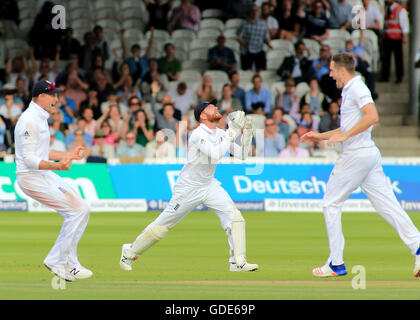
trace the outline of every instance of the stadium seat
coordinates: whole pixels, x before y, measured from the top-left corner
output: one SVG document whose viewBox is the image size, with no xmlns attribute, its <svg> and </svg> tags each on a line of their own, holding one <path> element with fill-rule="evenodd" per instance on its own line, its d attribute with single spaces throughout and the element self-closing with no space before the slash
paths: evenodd
<svg viewBox="0 0 420 320">
<path fill-rule="evenodd" d="M 207 50 L 214 45 L 214 44 L 209 41 L 206 39 L 194 39 L 190 44 L 190 50 L 202 48 L 208 49 Z"/>
<path fill-rule="evenodd" d="M 208 49 L 202 48 L 199 48 L 195 49 L 191 49 L 190 52 L 189 59 L 192 60 L 202 60 L 207 61 L 208 53 Z"/>
<path fill-rule="evenodd" d="M 277 81 L 279 81 L 279 77 L 276 72 L 277 71 L 271 70 L 262 70 L 264 71 L 260 71 L 259 75 L 260 75 L 263 81 L 267 87 L 272 87 L 270 86 L 272 85 L 268 86 L 267 83 L 271 83 L 271 84 Z"/>
<path fill-rule="evenodd" d="M 284 120 L 288 123 L 289 127 L 289 133 L 290 133 L 294 132 L 297 128 L 297 125 L 294 119 L 288 114 L 284 114 L 283 117 Z"/>
<path fill-rule="evenodd" d="M 267 52 L 267 70 L 277 70 L 281 65 L 282 64 L 285 57 L 288 56 L 288 53 L 284 51 L 276 50 L 272 50 Z"/>
<path fill-rule="evenodd" d="M 183 51 L 188 53 L 190 49 L 190 45 L 191 43 L 182 39 L 175 39 L 171 38 L 168 42 L 172 43 L 175 47 L 176 51 L 179 49 L 183 50 Z"/>
<path fill-rule="evenodd" d="M 279 82 L 274 82 L 271 86 L 270 91 L 271 89 L 272 99 L 272 105 L 274 105 L 275 101 L 275 97 L 276 97 L 278 93 L 277 90 L 278 90 L 282 93 L 284 93 L 285 89 L 285 83 L 282 81 L 277 81 Z"/>
<path fill-rule="evenodd" d="M 341 50 L 345 48 L 345 40 L 343 39 L 339 39 L 335 38 L 337 39 L 327 39 L 327 40 L 323 42 L 323 44 L 327 44 L 330 48 L 330 50 L 332 54 L 336 54 Z"/>
<path fill-rule="evenodd" d="M 224 84 L 229 82 L 229 79 L 227 73 L 223 71 L 213 70 L 209 70 L 204 73 L 205 76 L 209 76 L 212 79 L 213 83 L 218 82 Z"/>
<path fill-rule="evenodd" d="M 182 62 L 182 71 L 189 70 L 193 70 L 197 71 L 201 73 L 208 69 L 208 65 L 207 61 L 203 60 L 187 60 Z"/>
<path fill-rule="evenodd" d="M 105 8 L 95 9 L 94 14 L 96 20 L 101 20 L 108 19 L 118 21 L 115 16 L 115 9 L 108 7 L 103 7 Z"/>
<path fill-rule="evenodd" d="M 171 39 L 182 39 L 188 42 L 191 41 L 196 38 L 196 34 L 192 31 L 188 30 L 174 30 L 171 35 Z"/>
<path fill-rule="evenodd" d="M 121 25 L 122 28 L 127 29 L 137 29 L 138 32 L 142 33 L 145 27 L 145 25 L 143 21 L 139 19 L 135 19 L 129 18 L 130 19 L 126 19 L 122 20 Z"/>
<path fill-rule="evenodd" d="M 19 10 L 20 11 L 24 9 L 29 8 L 33 11 L 34 11 L 34 6 L 36 5 L 35 1 L 31 0 L 19 0 L 21 1 L 17 1 L 17 3 Z"/>
<path fill-rule="evenodd" d="M 202 76 L 200 72 L 195 70 L 182 70 L 179 77 L 179 81 L 190 82 L 200 82 Z"/>
<path fill-rule="evenodd" d="M 70 22 L 70 24 L 71 28 L 76 29 L 80 29 L 88 31 L 88 30 L 92 30 L 93 27 L 91 21 L 92 20 L 81 18 L 77 19 L 72 19 Z"/>
<path fill-rule="evenodd" d="M 154 39 L 163 42 L 167 42 L 170 38 L 169 32 L 165 30 L 158 30 L 158 29 L 154 31 Z M 150 36 L 150 31 L 147 31 L 145 35 L 147 40 Z"/>
<path fill-rule="evenodd" d="M 328 38 L 326 39 L 327 41 L 331 39 L 337 39 L 346 41 L 346 40 L 350 39 L 351 36 L 349 32 L 345 30 L 335 29 L 330 29 Z"/>
<path fill-rule="evenodd" d="M 33 7 L 24 7 L 26 8 L 22 8 L 19 13 L 19 19 L 23 20 L 26 19 L 30 19 L 34 20 L 34 17 L 35 19 L 37 13 L 33 9 Z"/>
<path fill-rule="evenodd" d="M 240 46 L 239 42 L 235 39 L 227 39 L 225 45 L 227 47 L 231 49 L 236 53 L 240 54 Z"/>
<path fill-rule="evenodd" d="M 237 18 L 233 18 L 228 20 L 225 22 L 225 31 L 227 30 L 234 29 L 236 31 L 239 26 L 246 20 L 238 18 Z"/>
<path fill-rule="evenodd" d="M 216 41 L 217 37 L 221 34 L 221 31 L 214 29 L 201 29 L 203 30 L 199 30 L 197 37 L 200 39 L 206 39 L 210 41 Z"/>
<path fill-rule="evenodd" d="M 29 32 L 33 25 L 34 21 L 34 19 L 30 18 L 28 19 L 22 20 L 19 25 L 19 28 L 23 34 L 24 32 L 25 36 Z"/>
<path fill-rule="evenodd" d="M 320 45 L 316 40 L 304 38 L 303 41 L 306 47 L 309 48 L 311 54 L 311 58 L 314 59 L 318 59 L 319 57 L 320 49 Z"/>
<path fill-rule="evenodd" d="M 140 29 L 134 28 L 128 28 L 125 30 L 124 37 L 127 38 L 136 39 L 136 41 L 140 41 L 145 39 L 143 34 Z"/>
<path fill-rule="evenodd" d="M 86 9 L 86 8 L 75 8 L 77 9 L 70 10 L 69 13 L 69 20 L 70 24 L 74 21 L 72 20 L 83 19 L 87 19 L 91 20 L 91 23 L 93 23 L 92 19 L 92 15 L 93 16 L 95 15 L 91 13 L 94 12 Z"/>
<path fill-rule="evenodd" d="M 96 25 L 100 25 L 103 29 L 108 31 L 108 30 L 116 32 L 118 32 L 122 29 L 121 28 L 119 21 L 114 19 L 98 19 L 100 20 L 96 20 Z"/>
<path fill-rule="evenodd" d="M 70 0 L 72 1 L 68 1 L 66 8 L 66 9 L 71 10 L 82 8 L 89 10 L 90 8 L 88 2 L 89 1 L 81 0 Z"/>
<path fill-rule="evenodd" d="M 295 53 L 295 50 L 292 42 L 287 40 L 275 39 L 273 40 L 270 41 L 270 42 L 273 48 L 273 50 L 281 50 L 287 52 L 291 55 Z"/>
<path fill-rule="evenodd" d="M 94 5 L 94 9 L 97 10 L 103 8 L 111 8 L 116 9 L 115 4 L 114 6 L 114 1 L 110 0 L 95 0 L 97 1 L 93 1 Z"/>
<path fill-rule="evenodd" d="M 223 32 L 223 34 L 227 40 L 237 40 L 237 38 L 236 29 L 230 29 L 226 30 L 226 28 Z"/>
<path fill-rule="evenodd" d="M 204 19 L 206 20 L 201 20 L 199 26 L 199 30 L 206 29 L 215 29 L 221 32 L 224 30 L 224 25 L 222 21 L 218 19 Z"/>
<path fill-rule="evenodd" d="M 218 9 L 204 9 L 201 15 L 202 19 L 217 18 L 222 17 L 224 13 L 222 10 Z"/>
<path fill-rule="evenodd" d="M 296 87 L 296 95 L 300 97 L 304 96 L 305 95 L 309 92 L 310 92 L 310 88 L 309 85 L 305 82 L 300 82 Z"/>
</svg>

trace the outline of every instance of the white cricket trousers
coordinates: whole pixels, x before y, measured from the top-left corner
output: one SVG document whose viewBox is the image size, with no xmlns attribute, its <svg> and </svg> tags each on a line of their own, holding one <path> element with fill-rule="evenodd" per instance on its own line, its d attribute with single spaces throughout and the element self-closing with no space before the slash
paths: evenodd
<svg viewBox="0 0 420 320">
<path fill-rule="evenodd" d="M 376 146 L 373 147 L 347 151 L 342 153 L 339 157 L 328 181 L 323 201 L 323 208 L 329 242 L 330 254 L 328 264 L 331 260 L 333 265 L 339 265 L 344 263 L 343 254 L 345 242 L 342 230 L 341 218 L 342 214 L 342 207 L 345 201 L 353 191 L 360 187 L 372 204 L 375 209 L 397 232 L 402 241 L 407 245 L 414 256 L 419 247 L 420 243 L 420 233 L 407 214 L 400 205 L 394 194 L 390 183 L 384 173 L 382 168 L 380 152 Z"/>
<path fill-rule="evenodd" d="M 67 265 L 71 267 L 80 265 L 77 255 L 77 248 L 79 241 L 83 234 L 88 222 L 90 214 L 89 208 L 86 203 L 75 190 L 68 185 L 63 178 L 51 171 L 43 171 L 41 172 L 17 173 L 17 179 L 18 183 L 23 192 L 32 198 L 58 212 L 64 219 L 62 227 L 54 245 L 45 259 L 44 263 L 54 266 L 65 266 Z"/>
<path fill-rule="evenodd" d="M 202 204 L 206 206 L 213 211 L 219 218 L 223 229 L 227 231 L 232 229 L 232 222 L 234 214 L 238 210 L 227 192 L 221 187 L 220 182 L 215 179 L 208 185 L 200 188 L 188 186 L 184 186 L 177 184 L 174 186 L 172 198 L 167 206 L 161 214 L 151 223 L 144 229 L 142 233 L 152 226 L 158 225 L 165 226 L 170 229 L 174 226 L 193 210 Z M 228 242 L 230 249 L 230 255 L 229 262 L 235 262 L 233 248 L 233 240 L 230 232 L 227 232 Z"/>
</svg>

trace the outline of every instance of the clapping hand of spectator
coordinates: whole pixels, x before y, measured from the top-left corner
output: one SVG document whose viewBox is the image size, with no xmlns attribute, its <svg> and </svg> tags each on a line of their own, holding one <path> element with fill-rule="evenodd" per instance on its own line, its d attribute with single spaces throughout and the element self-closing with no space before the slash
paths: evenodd
<svg viewBox="0 0 420 320">
<path fill-rule="evenodd" d="M 151 84 L 151 86 L 152 96 L 155 97 L 160 90 L 161 88 L 161 84 L 159 82 L 155 81 L 154 80 Z"/>
</svg>

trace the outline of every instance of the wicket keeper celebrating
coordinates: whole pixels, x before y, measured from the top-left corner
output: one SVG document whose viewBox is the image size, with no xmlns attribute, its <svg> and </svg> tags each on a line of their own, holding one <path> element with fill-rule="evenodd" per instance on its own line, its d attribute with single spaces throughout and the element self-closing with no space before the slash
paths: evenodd
<svg viewBox="0 0 420 320">
<path fill-rule="evenodd" d="M 195 118 L 200 124 L 192 133 L 189 141 L 187 161 L 180 174 L 173 189 L 173 195 L 166 209 L 150 224 L 146 227 L 133 243 L 123 245 L 120 263 L 122 269 L 128 271 L 132 270 L 132 263 L 144 252 L 153 245 L 166 236 L 168 231 L 199 205 L 203 204 L 215 212 L 221 222 L 222 227 L 226 232 L 230 249 L 229 267 L 231 271 L 253 271 L 258 269 L 258 265 L 248 263 L 246 259 L 245 228 L 245 221 L 228 194 L 214 177 L 217 162 L 228 152 L 239 158 L 243 159 L 247 157 L 250 148 L 253 132 L 251 119 L 245 116 L 244 111 L 237 111 L 230 114 L 228 118 L 230 128 L 225 131 L 216 127 L 222 116 L 216 107 L 217 101 L 213 100 L 209 102 L 203 102 L 197 105 L 194 111 Z M 242 134 L 242 142 L 240 146 L 234 142 Z"/>
<path fill-rule="evenodd" d="M 60 233 L 53 247 L 44 261 L 44 265 L 57 276 L 67 281 L 72 281 L 91 277 L 93 273 L 81 265 L 77 256 L 77 249 L 78 243 L 83 234 L 88 222 L 90 210 L 85 202 L 75 190 L 53 171 L 70 170 L 72 159 L 82 159 L 85 148 L 77 147 L 73 154 L 48 149 L 50 144 L 50 134 L 47 120 L 53 111 L 58 101 L 57 93 L 61 91 L 53 82 L 42 80 L 35 84 L 32 91 L 32 100 L 28 108 L 20 117 L 15 128 L 15 146 L 17 182 L 22 191 L 30 197 L 58 212 L 64 219 Z M 58 159 L 58 163 L 48 161 Z"/>
<path fill-rule="evenodd" d="M 420 233 L 398 202 L 382 169 L 380 152 L 371 138 L 372 126 L 378 122 L 378 115 L 370 92 L 360 76 L 355 76 L 355 68 L 353 56 L 345 52 L 333 56 L 330 65 L 330 75 L 336 82 L 337 88 L 342 88 L 341 121 L 340 128 L 320 134 L 313 131 L 302 136 L 301 142 L 328 140 L 328 145 L 342 142 L 342 151 L 330 176 L 323 202 L 323 208 L 329 242 L 330 254 L 326 264 L 321 267 L 313 269 L 313 275 L 319 277 L 342 276 L 347 274 L 343 258 L 343 253 L 345 241 L 342 231 L 341 219 L 343 203 L 360 186 L 376 210 L 389 224 L 395 228 L 400 238 L 407 246 L 415 258 L 414 277 L 420 277 Z"/>
</svg>

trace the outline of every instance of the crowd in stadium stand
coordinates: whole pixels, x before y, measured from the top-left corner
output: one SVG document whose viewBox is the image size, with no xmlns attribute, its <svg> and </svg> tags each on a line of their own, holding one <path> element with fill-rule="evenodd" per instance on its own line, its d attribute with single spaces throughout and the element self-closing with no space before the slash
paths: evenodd
<svg viewBox="0 0 420 320">
<path fill-rule="evenodd" d="M 375 72 L 383 50 L 392 47 L 401 64 L 397 65 L 397 83 L 403 78 L 401 52 L 395 49 L 395 41 L 406 42 L 406 29 L 402 38 L 387 40 L 383 28 L 384 20 L 407 9 L 387 12 L 382 1 L 362 0 L 366 13 L 367 30 L 352 30 L 352 0 L 271 0 L 266 2 L 246 0 L 208 1 L 172 0 L 122 0 L 119 14 L 114 11 L 117 1 L 93 0 L 89 11 L 87 1 L 68 0 L 70 14 L 66 13 L 69 27 L 63 30 L 51 28 L 53 2 L 46 1 L 27 28 L 28 7 L 13 0 L 4 0 L 1 5 L 0 58 L 0 153 L 14 154 L 13 133 L 16 122 L 31 100 L 31 87 L 37 80 L 53 80 L 62 90 L 57 107 L 49 120 L 52 149 L 64 151 L 83 146 L 88 149 L 90 162 L 103 162 L 111 158 L 165 158 L 186 157 L 189 132 L 197 126 L 192 110 L 197 103 L 218 98 L 218 107 L 223 116 L 219 126 L 226 129 L 227 115 L 233 111 L 242 110 L 251 115 L 257 131 L 251 155 L 271 157 L 299 157 L 320 156 L 333 152 L 322 143 L 301 145 L 298 137 L 311 130 L 326 131 L 339 127 L 341 93 L 329 75 L 329 59 L 334 52 L 350 52 L 355 56 L 356 70 L 363 77 L 375 99 Z M 389 81 L 389 64 L 382 69 L 382 80 Z M 39 0 L 21 0 L 32 5 L 32 13 Z M 390 52 L 385 52 L 385 59 L 390 59 Z M 96 15 L 96 21 L 85 13 Z M 105 12 L 100 20 L 98 12 Z"/>
</svg>

